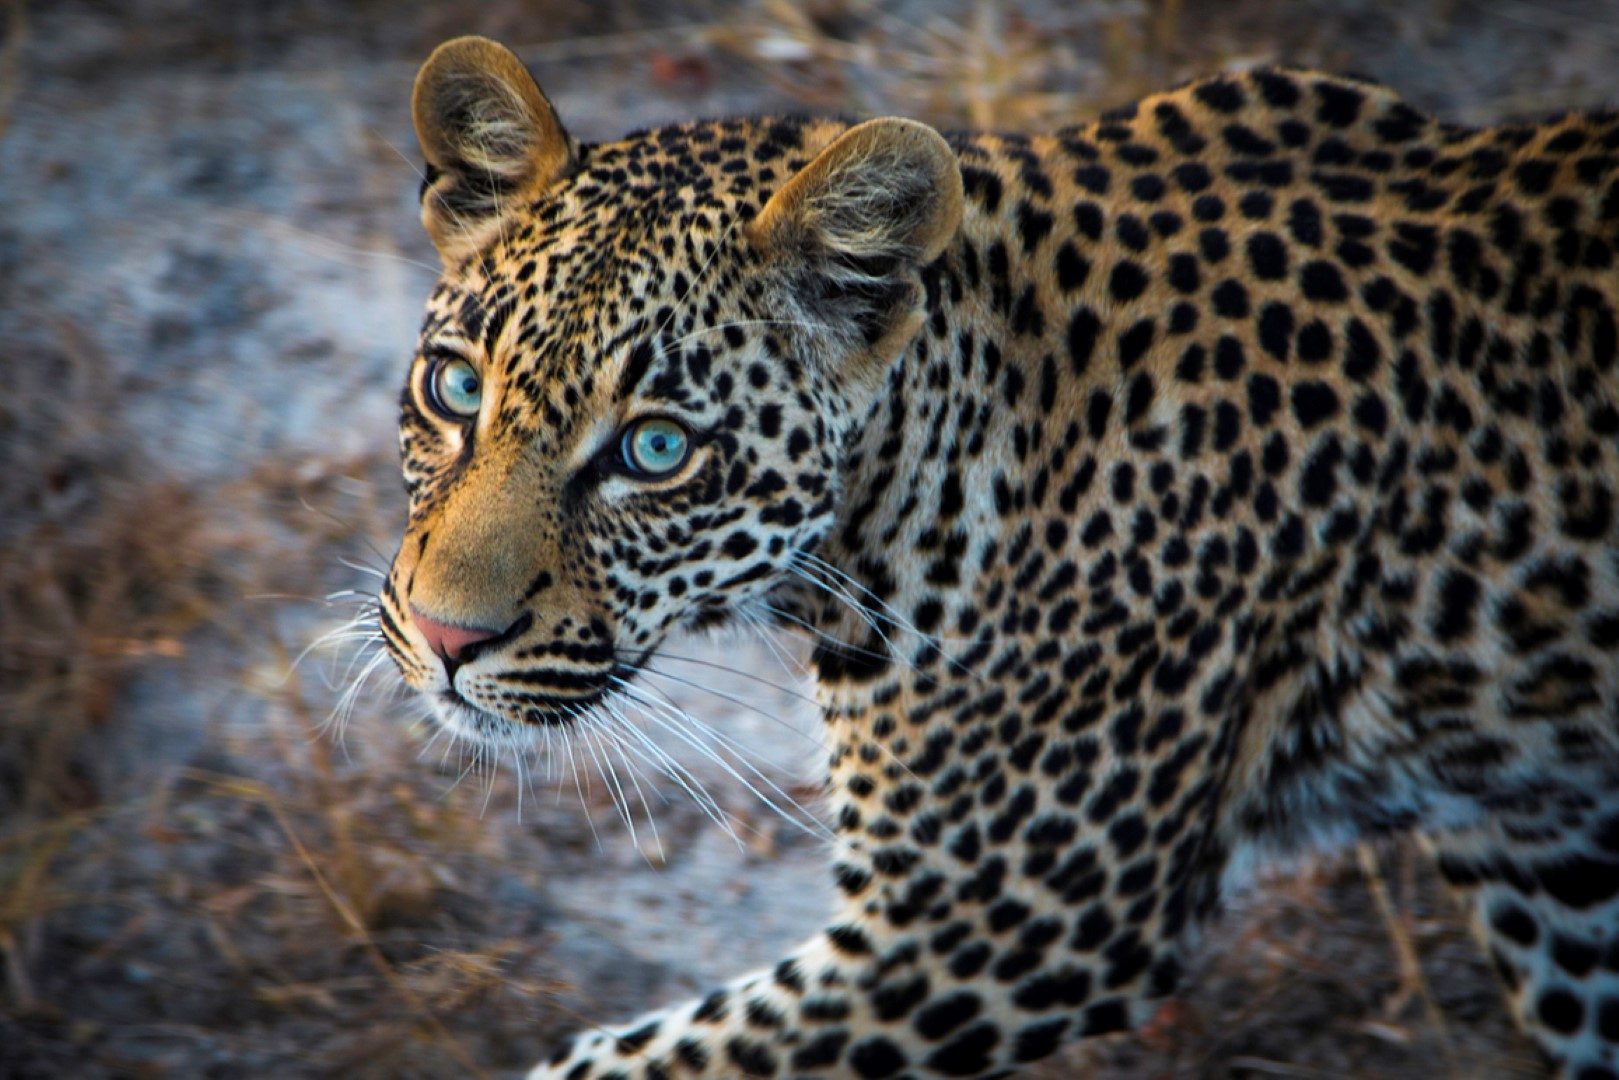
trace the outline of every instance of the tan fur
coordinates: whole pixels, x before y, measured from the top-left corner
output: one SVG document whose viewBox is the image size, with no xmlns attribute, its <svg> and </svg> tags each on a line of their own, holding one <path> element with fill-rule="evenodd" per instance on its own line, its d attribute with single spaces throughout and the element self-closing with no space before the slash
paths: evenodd
<svg viewBox="0 0 1619 1080">
<path fill-rule="evenodd" d="M 578 151 L 550 103 L 521 62 L 509 49 L 485 38 L 470 36 L 447 41 L 432 52 L 416 77 L 411 103 L 414 128 L 428 163 L 443 173 L 431 184 L 422 201 L 422 223 L 448 266 L 486 243 L 499 230 L 502 209 L 478 218 L 451 212 L 445 198 L 448 188 L 467 182 L 469 173 L 481 172 L 511 184 L 529 197 L 571 172 Z"/>
</svg>

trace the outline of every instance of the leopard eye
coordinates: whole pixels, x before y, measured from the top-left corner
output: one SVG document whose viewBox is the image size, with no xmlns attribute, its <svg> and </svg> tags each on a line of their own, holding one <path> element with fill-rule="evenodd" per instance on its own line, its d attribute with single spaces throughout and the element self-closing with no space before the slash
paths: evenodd
<svg viewBox="0 0 1619 1080">
<path fill-rule="evenodd" d="M 436 360 L 429 365 L 426 376 L 427 398 L 430 405 L 439 413 L 449 419 L 458 421 L 477 416 L 481 402 L 481 379 L 474 366 L 464 359 Z"/>
<path fill-rule="evenodd" d="M 624 463 L 632 473 L 650 477 L 664 476 L 678 469 L 686 461 L 690 448 L 690 438 L 685 428 L 676 421 L 661 416 L 637 421 L 627 427 L 621 440 L 621 453 Z"/>
</svg>

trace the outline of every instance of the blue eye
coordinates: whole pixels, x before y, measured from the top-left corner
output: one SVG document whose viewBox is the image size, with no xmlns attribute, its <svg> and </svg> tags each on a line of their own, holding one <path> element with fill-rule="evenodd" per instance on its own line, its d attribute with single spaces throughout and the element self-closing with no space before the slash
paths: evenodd
<svg viewBox="0 0 1619 1080">
<path fill-rule="evenodd" d="M 625 430 L 621 443 L 621 453 L 624 463 L 632 472 L 651 477 L 667 475 L 680 467 L 686 459 L 690 448 L 690 438 L 685 428 L 677 422 L 668 418 L 656 417 L 635 422 Z"/>
<path fill-rule="evenodd" d="M 440 360 L 429 365 L 427 376 L 427 398 L 436 411 L 453 420 L 462 420 L 477 416 L 481 402 L 481 380 L 477 371 L 468 361 L 461 359 Z"/>
</svg>

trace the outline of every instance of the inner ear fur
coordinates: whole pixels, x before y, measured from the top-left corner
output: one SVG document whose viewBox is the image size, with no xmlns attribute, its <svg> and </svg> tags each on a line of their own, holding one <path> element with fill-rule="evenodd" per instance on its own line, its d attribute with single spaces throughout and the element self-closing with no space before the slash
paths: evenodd
<svg viewBox="0 0 1619 1080">
<path fill-rule="evenodd" d="M 470 36 L 446 41 L 431 54 L 418 73 L 412 95 L 413 124 L 428 167 L 421 195 L 422 223 L 447 264 L 458 261 L 497 235 L 501 216 L 511 204 L 564 178 L 576 168 L 577 146 L 562 125 L 551 104 L 519 59 L 504 46 L 485 38 Z"/>
<path fill-rule="evenodd" d="M 964 206 L 958 159 L 944 139 L 929 126 L 897 117 L 862 122 L 840 135 L 774 193 L 745 230 L 748 238 L 768 259 L 788 269 L 792 299 L 814 325 L 852 331 L 866 352 L 883 353 L 890 338 L 914 332 L 918 292 L 916 271 L 940 255 L 959 228 Z"/>
</svg>

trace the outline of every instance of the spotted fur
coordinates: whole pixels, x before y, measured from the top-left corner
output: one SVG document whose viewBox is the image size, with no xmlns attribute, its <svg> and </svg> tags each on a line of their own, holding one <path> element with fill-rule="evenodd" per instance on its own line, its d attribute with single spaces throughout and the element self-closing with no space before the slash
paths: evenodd
<svg viewBox="0 0 1619 1080">
<path fill-rule="evenodd" d="M 1609 112 L 1477 130 L 1441 125 L 1377 86 L 1312 73 L 1268 70 L 1200 81 L 1055 135 L 935 134 L 908 122 L 753 119 L 676 125 L 593 146 L 573 144 L 516 60 L 488 42 L 461 40 L 437 52 L 418 82 L 417 120 L 431 168 L 423 214 L 446 259 L 401 412 L 410 522 L 383 596 L 382 629 L 400 665 L 455 731 L 499 742 L 569 722 L 627 680 L 673 630 L 767 610 L 810 628 L 828 741 L 837 907 L 825 927 L 779 963 L 694 1001 L 563 1047 L 534 1077 L 1001 1076 L 1073 1039 L 1137 1025 L 1174 988 L 1199 926 L 1259 857 L 1405 829 L 1430 835 L 1444 875 L 1468 900 L 1522 1025 L 1568 1078 L 1619 1076 L 1619 332 L 1619 116 Z M 697 445 L 676 475 L 649 481 L 614 466 L 618 431 L 648 413 L 680 418 Z M 422 400 L 421 369 L 445 353 L 469 358 L 484 376 L 483 411 L 469 424 L 434 418 Z M 412 623 L 412 607 L 445 625 L 484 628 L 477 648 L 442 662 Z"/>
</svg>

